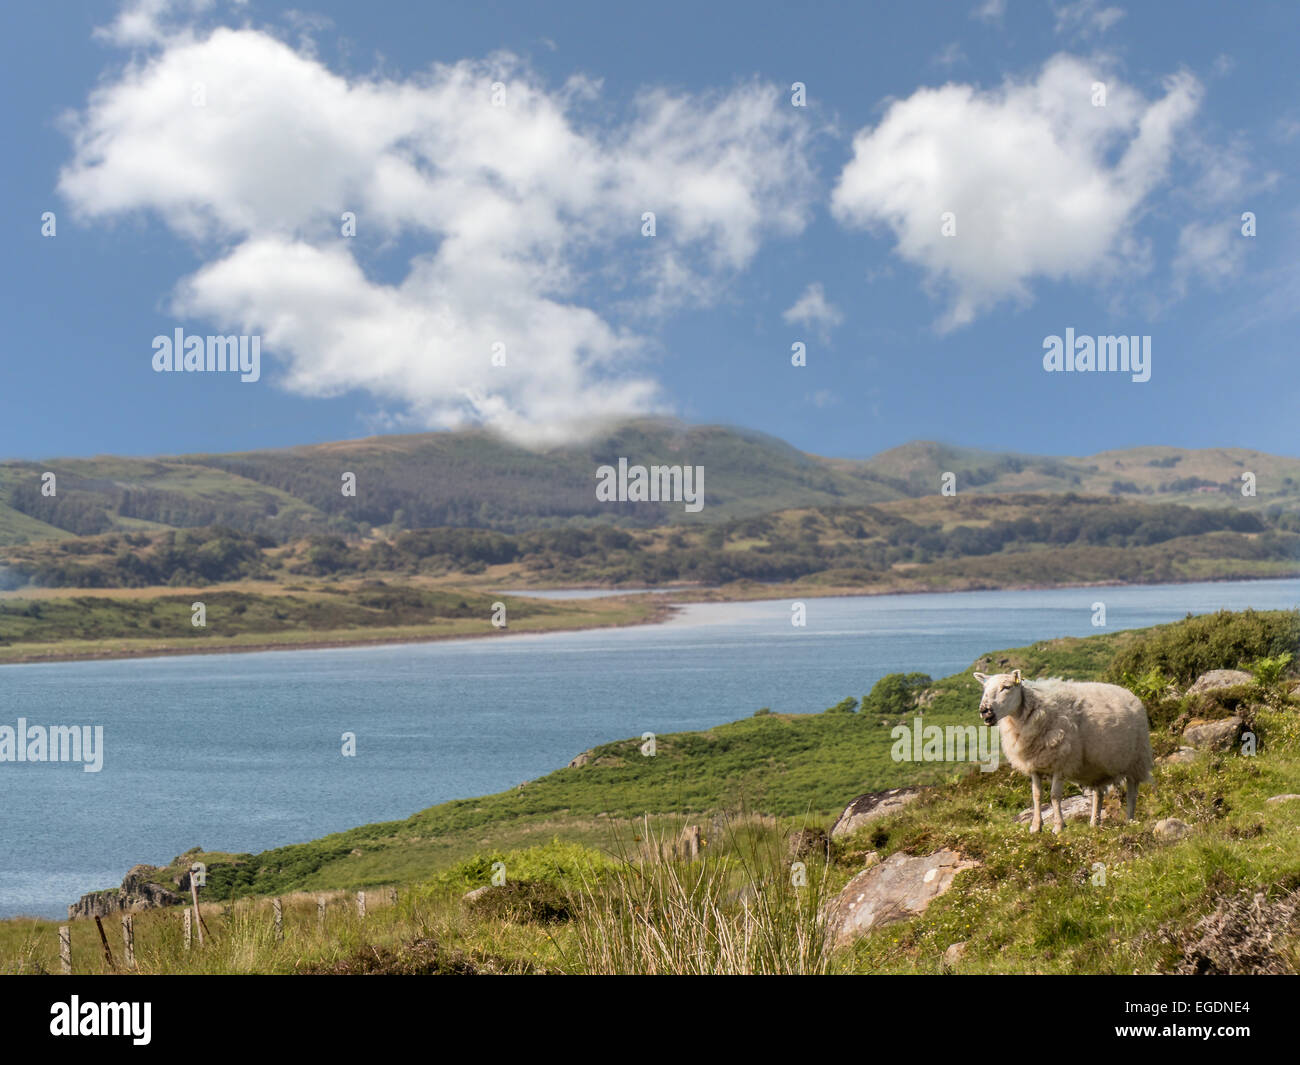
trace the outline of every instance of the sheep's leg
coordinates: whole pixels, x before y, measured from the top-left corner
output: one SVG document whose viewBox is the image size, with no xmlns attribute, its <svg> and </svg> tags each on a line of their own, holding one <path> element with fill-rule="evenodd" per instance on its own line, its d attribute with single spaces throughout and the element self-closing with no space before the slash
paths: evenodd
<svg viewBox="0 0 1300 1065">
<path fill-rule="evenodd" d="M 1136 804 L 1138 785 L 1138 781 L 1131 776 L 1126 779 L 1126 804 L 1127 820 L 1132 821 L 1135 817 Z"/>
<path fill-rule="evenodd" d="M 1091 814 L 1090 819 L 1090 826 L 1095 827 L 1100 823 L 1102 791 L 1101 788 L 1094 788 L 1092 792 Z"/>
<path fill-rule="evenodd" d="M 1042 822 L 1041 813 L 1041 784 L 1039 774 L 1031 773 L 1031 785 L 1033 814 L 1030 829 L 1030 833 L 1038 833 L 1041 829 Z"/>
<path fill-rule="evenodd" d="M 1061 805 L 1063 790 L 1063 778 L 1058 774 L 1053 774 L 1051 786 L 1051 800 L 1054 819 L 1053 832 L 1058 835 L 1062 832 L 1064 823 Z"/>
</svg>

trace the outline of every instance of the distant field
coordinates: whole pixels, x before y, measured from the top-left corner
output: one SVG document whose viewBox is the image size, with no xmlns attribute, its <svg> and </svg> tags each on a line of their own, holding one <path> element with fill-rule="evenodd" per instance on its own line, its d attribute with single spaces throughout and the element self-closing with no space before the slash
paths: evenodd
<svg viewBox="0 0 1300 1065">
<path fill-rule="evenodd" d="M 333 533 L 285 541 L 223 527 L 102 534 L 0 548 L 0 588 L 200 587 L 254 581 L 288 590 L 296 583 L 370 576 L 398 582 L 425 580 L 487 587 L 517 584 L 544 587 L 568 584 L 641 587 L 671 584 L 720 586 L 741 582 L 841 588 L 866 592 L 1283 576 L 1300 570 L 1300 514 L 1223 507 L 1207 508 L 1068 494 L 932 496 L 869 506 L 805 507 L 702 525 L 630 530 L 604 526 L 539 529 L 521 533 L 442 527 L 350 539 Z"/>
<path fill-rule="evenodd" d="M 338 588 L 273 596 L 210 590 L 179 596 L 116 594 L 70 598 L 0 599 L 0 664 L 8 663 L 206 653 L 421 641 L 460 637 L 626 625 L 656 621 L 670 607 L 659 601 L 636 597 L 567 602 L 550 602 L 459 591 L 371 588 L 347 590 Z M 493 625 L 494 602 L 505 603 L 505 630 Z M 206 625 L 195 627 L 193 603 L 204 603 Z"/>
</svg>

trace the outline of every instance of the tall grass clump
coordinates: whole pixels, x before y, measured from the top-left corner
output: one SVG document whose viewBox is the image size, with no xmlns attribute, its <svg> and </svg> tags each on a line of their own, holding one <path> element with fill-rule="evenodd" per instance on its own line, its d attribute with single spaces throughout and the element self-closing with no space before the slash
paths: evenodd
<svg viewBox="0 0 1300 1065">
<path fill-rule="evenodd" d="M 592 974 L 819 974 L 828 972 L 830 951 L 823 908 L 828 870 L 824 857 L 805 860 L 798 883 L 786 852 L 784 835 L 773 825 L 727 820 L 723 840 L 706 848 L 706 855 L 694 861 L 660 860 L 666 838 L 645 819 L 641 847 L 635 851 L 619 843 L 617 863 L 600 878 L 585 878 L 573 889 L 574 917 L 565 951 L 568 971 Z"/>
</svg>

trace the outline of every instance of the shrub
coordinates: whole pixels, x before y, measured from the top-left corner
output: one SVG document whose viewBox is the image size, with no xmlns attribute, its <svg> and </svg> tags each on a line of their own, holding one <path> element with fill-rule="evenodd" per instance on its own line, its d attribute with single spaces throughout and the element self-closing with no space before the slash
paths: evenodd
<svg viewBox="0 0 1300 1065">
<path fill-rule="evenodd" d="M 1248 668 L 1255 676 L 1257 683 L 1264 687 L 1270 687 L 1277 684 L 1286 676 L 1288 667 L 1293 657 L 1291 653 L 1288 652 L 1275 656 L 1258 659 Z"/>
<path fill-rule="evenodd" d="M 1106 679 L 1123 684 L 1126 677 L 1144 677 L 1156 668 L 1181 686 L 1190 685 L 1199 675 L 1210 670 L 1240 668 L 1241 663 L 1287 655 L 1300 648 L 1300 611 L 1249 611 L 1233 612 L 1224 610 L 1210 615 L 1190 616 L 1182 622 L 1155 627 L 1117 655 L 1111 664 Z"/>
<path fill-rule="evenodd" d="M 900 717 L 912 711 L 921 692 L 934 682 L 929 675 L 918 672 L 906 673 L 893 673 L 882 677 L 863 700 L 863 711 L 890 717 Z"/>
<path fill-rule="evenodd" d="M 572 917 L 571 900 L 556 884 L 539 881 L 509 881 L 502 885 L 488 886 L 467 902 L 468 909 L 479 918 L 521 923 L 556 924 L 566 922 Z"/>
</svg>

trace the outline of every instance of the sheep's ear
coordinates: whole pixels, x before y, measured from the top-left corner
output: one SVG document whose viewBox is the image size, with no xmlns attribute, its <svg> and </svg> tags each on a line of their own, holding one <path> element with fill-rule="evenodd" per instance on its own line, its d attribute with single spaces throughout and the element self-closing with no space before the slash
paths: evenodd
<svg viewBox="0 0 1300 1065">
<path fill-rule="evenodd" d="M 1012 671 L 1012 682 L 1017 685 L 1021 683 L 1021 672 L 1018 668 Z"/>
<path fill-rule="evenodd" d="M 988 680 L 988 675 L 981 672 L 974 672 L 973 676 L 976 681 L 982 685 Z"/>
</svg>

